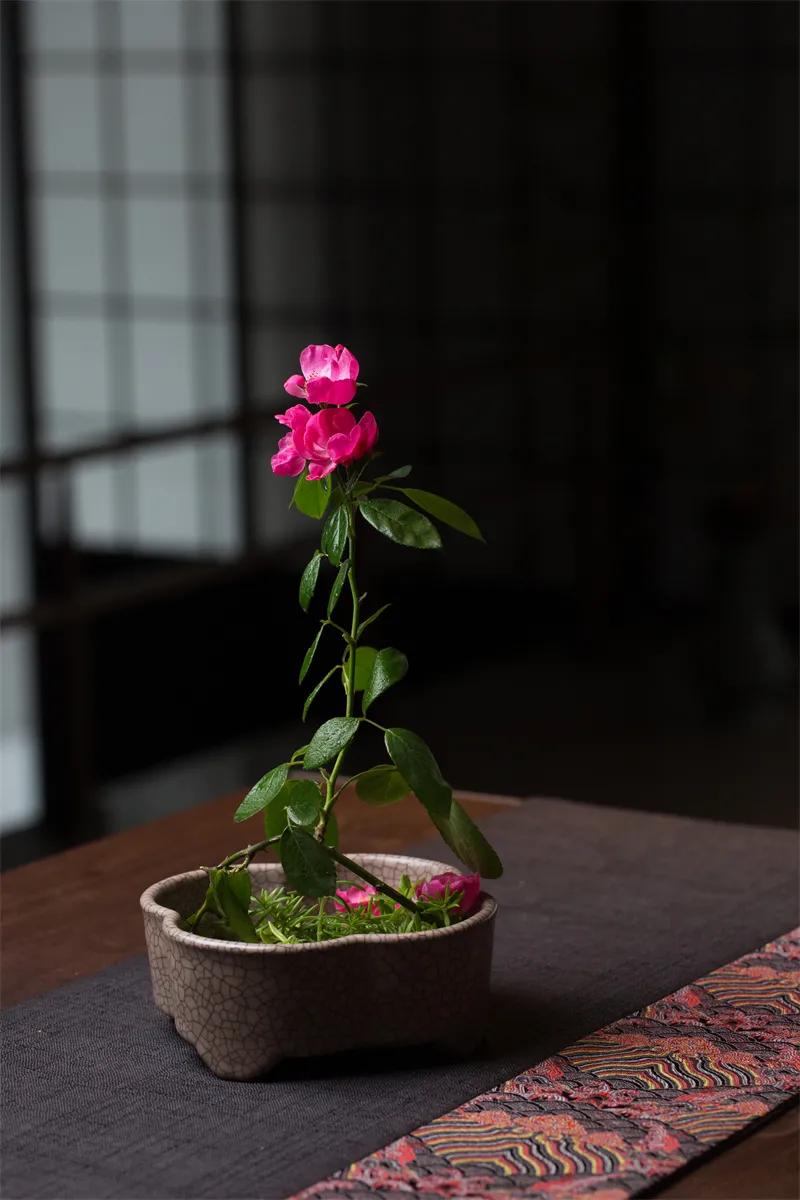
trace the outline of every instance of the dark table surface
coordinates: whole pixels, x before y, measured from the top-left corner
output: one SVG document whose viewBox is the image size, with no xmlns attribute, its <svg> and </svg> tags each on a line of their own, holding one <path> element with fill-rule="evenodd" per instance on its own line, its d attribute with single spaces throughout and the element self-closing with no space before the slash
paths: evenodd
<svg viewBox="0 0 800 1200">
<path fill-rule="evenodd" d="M 0 967 L 0 993 L 3 1005 L 12 1005 L 144 951 L 144 937 L 137 897 L 155 879 L 219 860 L 239 845 L 230 819 L 237 798 L 226 797 L 211 803 L 65 852 L 5 873 L 2 880 L 2 961 Z M 682 1178 L 659 1189 L 658 1195 L 695 1200 L 790 1200 L 798 1197 L 798 1160 L 800 1148 L 800 1120 L 795 1109 L 770 1122 Z M 342 840 L 362 851 L 379 850 L 398 852 L 430 835 L 427 814 L 411 799 L 386 810 L 371 809 L 345 793 L 338 810 Z M 461 793 L 459 798 L 474 818 L 480 819 L 511 811 L 521 802 L 512 798 Z M 114 912 L 114 921 L 98 924 L 94 915 L 98 907 Z M 31 930 L 47 928 L 48 937 L 31 937 Z"/>
</svg>

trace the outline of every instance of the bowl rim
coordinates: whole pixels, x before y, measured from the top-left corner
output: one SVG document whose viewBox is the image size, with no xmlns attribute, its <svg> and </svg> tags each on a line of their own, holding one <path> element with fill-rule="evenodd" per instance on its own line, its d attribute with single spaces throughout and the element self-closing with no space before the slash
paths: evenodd
<svg viewBox="0 0 800 1200">
<path fill-rule="evenodd" d="M 480 894 L 480 907 L 469 917 L 452 925 L 418 932 L 390 934 L 354 934 L 324 942 L 288 944 L 247 943 L 202 937 L 184 930 L 179 925 L 181 917 L 177 911 L 161 904 L 157 897 L 165 889 L 191 879 L 206 879 L 206 873 L 202 868 L 165 878 L 150 886 L 139 898 L 142 912 L 157 917 L 166 936 L 177 943 L 214 954 L 286 954 L 332 952 L 355 945 L 371 945 L 406 944 L 444 937 L 463 936 L 478 926 L 494 920 L 498 905 L 494 897 L 482 890 Z M 364 852 L 347 854 L 351 859 L 364 865 L 378 868 L 386 862 L 420 865 L 431 875 L 449 872 L 462 873 L 451 865 L 417 856 Z M 253 868 L 283 874 L 281 864 L 277 862 L 250 863 L 248 870 Z"/>
</svg>

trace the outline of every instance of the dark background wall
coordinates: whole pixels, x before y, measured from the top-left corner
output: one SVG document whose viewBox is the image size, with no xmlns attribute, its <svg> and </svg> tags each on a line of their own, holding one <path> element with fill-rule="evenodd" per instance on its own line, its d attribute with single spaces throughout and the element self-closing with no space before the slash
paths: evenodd
<svg viewBox="0 0 800 1200">
<path fill-rule="evenodd" d="M 414 463 L 414 482 L 462 503 L 481 524 L 487 547 L 448 536 L 445 556 L 410 552 L 366 536 L 363 577 L 376 603 L 394 601 L 381 633 L 408 652 L 412 671 L 385 710 L 425 733 L 458 786 L 521 793 L 545 792 L 743 820 L 792 823 L 796 812 L 797 508 L 797 8 L 791 3 L 359 3 L 234 2 L 226 7 L 241 402 L 245 410 L 281 411 L 300 348 L 311 342 L 343 342 L 357 354 L 390 464 Z M 314 533 L 299 530 L 262 573 L 94 623 L 91 692 L 94 774 L 99 783 L 245 744 L 251 749 L 224 778 L 232 787 L 248 782 L 278 745 L 296 746 L 294 673 L 312 627 L 294 605 L 295 576 Z M 243 477 L 254 539 L 272 528 L 281 499 L 268 473 L 277 427 L 246 437 Z M 91 579 L 154 566 L 143 556 L 84 555 Z M 44 716 L 52 730 L 65 697 L 57 694 Z M 336 711 L 332 692 L 322 694 L 319 717 Z"/>
</svg>

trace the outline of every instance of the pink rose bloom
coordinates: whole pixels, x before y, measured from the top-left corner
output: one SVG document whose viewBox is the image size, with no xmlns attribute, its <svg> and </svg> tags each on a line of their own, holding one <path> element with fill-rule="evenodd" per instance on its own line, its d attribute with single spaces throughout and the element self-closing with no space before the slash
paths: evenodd
<svg viewBox="0 0 800 1200">
<path fill-rule="evenodd" d="M 306 459 L 298 453 L 294 445 L 293 434 L 289 433 L 279 440 L 279 450 L 271 459 L 272 471 L 279 476 L 299 476 L 306 464 Z"/>
<path fill-rule="evenodd" d="M 356 394 L 359 364 L 352 354 L 342 345 L 333 346 L 327 345 L 310 345 L 300 354 L 300 363 L 303 374 L 290 377 L 283 386 L 289 394 L 307 400 L 314 404 L 347 405 Z"/>
<path fill-rule="evenodd" d="M 377 894 L 375 887 L 371 884 L 353 885 L 336 887 L 336 895 L 347 901 L 347 905 L 339 903 L 334 899 L 334 907 L 337 912 L 344 913 L 350 910 L 364 907 L 368 912 L 371 904 L 371 915 L 380 917 L 380 909 L 377 904 L 372 904 L 372 897 Z"/>
<path fill-rule="evenodd" d="M 478 874 L 470 875 L 459 875 L 452 872 L 448 872 L 434 877 L 429 881 L 421 883 L 417 886 L 415 894 L 418 899 L 444 899 L 448 886 L 450 897 L 459 892 L 463 895 L 454 911 L 463 916 L 470 912 L 477 902 L 480 890 L 480 878 Z"/>
<path fill-rule="evenodd" d="M 279 441 L 279 452 L 272 459 L 273 471 L 279 475 L 299 475 L 306 461 L 311 463 L 308 478 L 314 480 L 329 475 L 338 465 L 347 465 L 369 453 L 378 438 L 378 428 L 373 415 L 367 411 L 358 422 L 348 409 L 324 409 L 313 415 L 304 405 L 296 405 L 275 417 L 279 422 L 288 426 L 292 432 Z"/>
</svg>

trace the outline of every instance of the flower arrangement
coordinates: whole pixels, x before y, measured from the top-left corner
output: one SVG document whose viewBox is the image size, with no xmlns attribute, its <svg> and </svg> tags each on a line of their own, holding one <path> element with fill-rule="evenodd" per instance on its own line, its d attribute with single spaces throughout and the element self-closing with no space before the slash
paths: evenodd
<svg viewBox="0 0 800 1200">
<path fill-rule="evenodd" d="M 307 517 L 324 521 L 319 548 L 303 571 L 299 589 L 300 607 L 309 612 L 325 564 L 335 571 L 317 633 L 303 659 L 298 682 L 304 683 L 326 631 L 345 643 L 340 657 L 308 694 L 303 707 L 303 720 L 324 684 L 338 674 L 344 691 L 344 714 L 324 721 L 306 744 L 262 777 L 241 802 L 233 818 L 237 823 L 261 815 L 265 835 L 208 870 L 209 886 L 203 905 L 184 923 L 187 929 L 204 936 L 270 944 L 322 941 L 358 933 L 409 933 L 450 924 L 468 916 L 478 901 L 481 875 L 493 879 L 503 872 L 498 856 L 454 797 L 430 749 L 416 733 L 402 727 L 383 727 L 372 715 L 376 700 L 406 675 L 408 660 L 398 648 L 364 645 L 362 637 L 389 605 L 365 615 L 356 576 L 356 546 L 360 520 L 401 546 L 424 550 L 441 548 L 441 537 L 430 516 L 472 538 L 483 540 L 477 525 L 463 509 L 440 496 L 401 484 L 412 471 L 409 465 L 369 478 L 366 473 L 375 461 L 379 429 L 371 411 L 355 418 L 359 363 L 344 346 L 313 345 L 300 354 L 301 374 L 294 375 L 283 385 L 289 394 L 302 401 L 275 418 L 288 429 L 271 461 L 275 475 L 297 477 L 292 503 Z M 404 878 L 396 889 L 339 852 L 335 806 L 344 789 L 352 783 L 362 802 L 382 808 L 414 793 L 445 842 L 468 870 L 463 874 L 447 873 L 426 881 Z M 341 773 L 346 753 L 358 733 L 379 730 L 389 759 L 342 782 Z M 289 886 L 252 896 L 248 867 L 256 853 L 276 849 Z M 350 595 L 350 625 L 339 622 L 339 605 L 346 587 Z M 336 879 L 339 867 L 362 881 L 358 885 Z M 316 774 L 316 778 L 290 778 L 297 767 Z M 399 492 L 413 507 L 395 498 Z"/>
</svg>

